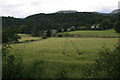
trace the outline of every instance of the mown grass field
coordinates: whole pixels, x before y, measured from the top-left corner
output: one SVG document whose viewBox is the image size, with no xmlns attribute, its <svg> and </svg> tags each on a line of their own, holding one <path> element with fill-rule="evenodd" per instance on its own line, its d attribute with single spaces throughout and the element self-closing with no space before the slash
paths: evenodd
<svg viewBox="0 0 120 80">
<path fill-rule="evenodd" d="M 38 37 L 33 37 L 29 34 L 17 34 L 22 37 L 21 38 L 20 40 L 19 38 L 19 42 L 23 42 L 27 40 L 38 40 L 42 38 Z"/>
<path fill-rule="evenodd" d="M 111 49 L 113 48 L 117 41 L 117 39 L 111 38 L 112 39 L 106 38 L 88 38 L 90 39 L 86 38 L 51 38 L 49 39 L 48 39 L 37 42 L 26 43 L 18 44 L 13 45 L 13 49 L 15 49 L 12 51 L 17 51 L 22 50 L 23 52 L 21 53 L 25 56 L 23 56 L 25 60 L 29 60 L 31 56 L 33 60 L 35 58 L 41 59 L 40 58 L 40 57 L 45 59 L 46 60 L 51 60 L 55 61 L 53 60 L 60 62 L 58 61 L 71 62 L 77 61 L 80 62 L 88 62 L 88 63 L 92 61 L 95 57 L 97 55 L 98 49 L 99 49 L 103 46 L 105 46 Z M 80 56 L 78 53 L 76 49 L 73 45 L 72 45 L 71 40 L 73 43 L 82 54 Z M 64 55 L 63 53 L 64 51 Z"/>
<path fill-rule="evenodd" d="M 49 38 L 40 41 L 28 43 L 13 44 L 12 46 L 13 48 L 11 51 L 11 53 L 17 55 L 17 54 L 21 54 L 23 59 L 23 63 L 24 63 L 26 67 L 25 71 L 29 71 L 29 73 L 31 72 L 32 74 L 28 76 L 27 74 L 27 77 L 38 77 L 36 78 L 43 77 L 48 78 L 61 77 L 78 78 L 83 78 L 84 73 L 83 73 L 85 69 L 94 63 L 95 58 L 97 58 L 99 49 L 103 46 L 105 46 L 108 48 L 113 49 L 118 39 L 116 38 Z M 34 67 L 38 73 L 32 73 L 33 72 L 34 68 L 32 71 L 33 66 L 35 66 L 35 65 L 31 66 L 35 61 L 38 61 L 38 63 L 36 63 L 36 65 L 43 65 L 44 66 L 43 68 L 44 72 L 42 72 L 42 75 L 38 75 L 39 71 L 39 68 L 35 67 Z M 40 60 L 45 61 L 45 64 L 43 64 L 39 63 Z"/>
<path fill-rule="evenodd" d="M 114 29 L 111 29 L 107 30 L 100 30 L 102 31 L 96 30 L 81 30 L 77 31 L 65 32 L 63 33 L 68 33 L 72 35 L 79 35 L 84 37 L 120 37 L 120 36 L 118 36 L 118 32 L 117 34 Z"/>
</svg>

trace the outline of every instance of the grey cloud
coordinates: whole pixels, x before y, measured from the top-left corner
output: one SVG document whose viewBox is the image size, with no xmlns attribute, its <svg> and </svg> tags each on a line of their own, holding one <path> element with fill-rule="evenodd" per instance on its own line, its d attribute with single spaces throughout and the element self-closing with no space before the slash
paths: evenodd
<svg viewBox="0 0 120 80">
<path fill-rule="evenodd" d="M 60 10 L 69 9 L 69 10 L 72 9 L 79 11 L 85 11 L 83 10 L 89 11 L 94 10 L 100 12 L 110 12 L 115 9 L 114 5 L 110 4 L 111 5 L 106 7 L 104 4 L 95 3 L 97 4 L 92 3 L 92 1 L 97 1 L 95 0 L 91 0 L 91 4 L 90 2 L 86 4 L 90 6 L 91 7 L 86 7 L 85 2 L 89 0 L 33 0 L 35 1 L 31 0 L 10 0 L 12 1 L 8 0 L 1 0 L 0 5 L 0 16 L 3 15 L 11 15 L 17 17 L 25 17 L 32 14 L 41 13 L 49 13 L 56 12 Z M 119 9 L 120 7 L 120 2 L 119 4 Z M 102 0 L 99 2 L 103 2 Z M 112 0 L 108 0 L 110 1 Z M 93 8 L 92 6 L 93 4 Z M 6 3 L 7 2 L 9 3 Z"/>
<path fill-rule="evenodd" d="M 100 12 L 105 13 L 109 13 L 114 10 L 111 8 L 112 9 L 108 8 L 103 8 L 97 11 Z"/>
<path fill-rule="evenodd" d="M 40 2 L 31 2 L 30 5 L 33 6 L 37 6 L 41 4 Z"/>
<path fill-rule="evenodd" d="M 120 9 L 120 0 L 118 3 L 118 9 Z"/>
</svg>

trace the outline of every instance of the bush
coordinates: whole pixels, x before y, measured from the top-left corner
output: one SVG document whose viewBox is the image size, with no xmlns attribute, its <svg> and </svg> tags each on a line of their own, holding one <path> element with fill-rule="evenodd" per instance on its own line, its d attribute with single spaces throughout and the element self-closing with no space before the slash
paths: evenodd
<svg viewBox="0 0 120 80">
<path fill-rule="evenodd" d="M 120 74 L 120 41 L 117 46 L 116 45 L 114 50 L 110 50 L 110 49 L 104 47 L 101 49 L 100 49 L 98 58 L 95 60 L 94 68 L 93 73 L 94 71 L 94 76 L 92 77 L 102 77 L 115 78 L 119 78 Z"/>
<path fill-rule="evenodd" d="M 117 33 L 120 33 L 120 21 L 119 21 L 114 24 L 114 28 Z"/>
<path fill-rule="evenodd" d="M 63 37 L 63 35 L 61 34 L 59 34 L 58 37 Z"/>
<path fill-rule="evenodd" d="M 29 41 L 36 41 L 33 39 L 31 40 Z"/>
<path fill-rule="evenodd" d="M 47 36 L 43 36 L 42 39 L 47 39 Z"/>
<path fill-rule="evenodd" d="M 3 45 L 2 50 L 2 55 L 3 59 L 2 57 L 3 61 L 2 60 L 3 64 L 2 75 L 3 78 L 22 78 L 23 77 L 22 70 L 23 72 L 23 68 L 22 59 L 20 55 L 16 55 L 16 56 L 9 53 L 9 49 L 12 49 L 10 45 Z"/>
<path fill-rule="evenodd" d="M 2 43 L 18 43 L 20 41 L 18 40 L 22 38 L 18 35 L 17 34 L 17 29 L 13 27 L 14 28 L 9 28 L 2 31 L 2 37 L 3 35 L 2 39 Z"/>
<path fill-rule="evenodd" d="M 100 22 L 99 28 L 103 30 L 104 30 L 112 28 L 113 24 L 111 20 L 109 19 L 104 19 L 104 20 Z"/>
</svg>

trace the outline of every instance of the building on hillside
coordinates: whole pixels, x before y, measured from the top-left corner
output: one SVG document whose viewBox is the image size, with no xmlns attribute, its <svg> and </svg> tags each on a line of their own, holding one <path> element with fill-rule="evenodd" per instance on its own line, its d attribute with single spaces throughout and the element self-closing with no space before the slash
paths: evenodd
<svg viewBox="0 0 120 80">
<path fill-rule="evenodd" d="M 92 27 L 91 25 L 91 29 L 94 29 L 95 28 L 94 24 Z"/>
<path fill-rule="evenodd" d="M 71 29 L 72 31 L 75 30 L 75 26 L 71 26 Z"/>
<path fill-rule="evenodd" d="M 56 30 L 52 30 L 52 32 L 53 34 L 59 32 Z"/>
<path fill-rule="evenodd" d="M 70 28 L 67 28 L 67 31 L 70 31 Z"/>
<path fill-rule="evenodd" d="M 99 24 L 95 25 L 93 25 L 92 24 L 91 29 L 98 29 L 99 28 Z"/>
<path fill-rule="evenodd" d="M 62 32 L 64 32 L 64 29 L 61 29 Z"/>
</svg>

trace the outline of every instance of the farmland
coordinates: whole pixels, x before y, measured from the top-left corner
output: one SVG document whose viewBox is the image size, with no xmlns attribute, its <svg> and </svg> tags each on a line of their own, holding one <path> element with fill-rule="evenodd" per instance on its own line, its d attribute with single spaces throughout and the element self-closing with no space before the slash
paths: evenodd
<svg viewBox="0 0 120 80">
<path fill-rule="evenodd" d="M 115 31 L 114 29 L 111 29 L 107 30 L 100 30 L 102 31 L 98 30 L 91 30 L 93 31 L 89 30 L 82 30 L 69 32 L 65 32 L 65 33 L 69 33 L 71 35 L 78 35 L 82 37 L 114 37 L 112 38 L 117 37 L 118 37 L 118 35 Z"/>
<path fill-rule="evenodd" d="M 29 34 L 17 34 L 22 38 L 18 40 L 20 41 L 18 42 L 24 42 L 30 40 L 39 40 L 41 38 L 39 37 L 33 37 Z"/>
<path fill-rule="evenodd" d="M 115 78 L 119 78 L 120 74 L 120 42 L 118 42 L 118 38 L 120 38 L 119 33 L 120 35 L 120 22 L 118 21 L 119 13 L 113 14 L 108 14 L 96 12 L 87 12 L 63 13 L 65 12 L 60 13 L 59 12 L 45 14 L 47 13 L 40 13 L 27 16 L 24 18 L 18 18 L 7 16 L 9 17 L 2 17 L 2 47 L 2 78 L 11 78 L 9 79 L 16 78 L 33 78 L 37 79 L 42 78 Z M 16 16 L 18 15 L 17 13 Z"/>
<path fill-rule="evenodd" d="M 26 67 L 29 66 L 29 68 L 25 69 L 31 71 L 32 70 L 30 66 L 36 61 L 38 61 L 38 65 L 40 65 L 39 61 L 41 61 L 41 60 L 46 63 L 41 65 L 45 66 L 44 67 L 44 71 L 45 70 L 42 74 L 42 75 L 37 76 L 37 78 L 42 77 L 48 78 L 61 77 L 66 76 L 64 77 L 75 78 L 83 78 L 84 76 L 83 77 L 84 72 L 82 70 L 86 69 L 86 68 L 91 66 L 94 62 L 95 58 L 97 58 L 99 49 L 103 46 L 105 46 L 108 48 L 113 49 L 115 44 L 116 44 L 117 40 L 117 38 L 49 38 L 40 41 L 28 43 L 13 44 L 12 46 L 13 48 L 11 51 L 11 53 L 17 55 L 17 54 L 21 54 L 23 59 L 23 63 L 24 63 Z M 30 77 L 35 77 L 38 73 L 34 74 L 34 75 L 32 74 L 28 76 Z M 62 73 L 60 72 L 64 72 L 66 74 L 61 75 Z M 38 70 L 37 68 L 36 70 Z"/>
</svg>

